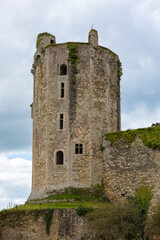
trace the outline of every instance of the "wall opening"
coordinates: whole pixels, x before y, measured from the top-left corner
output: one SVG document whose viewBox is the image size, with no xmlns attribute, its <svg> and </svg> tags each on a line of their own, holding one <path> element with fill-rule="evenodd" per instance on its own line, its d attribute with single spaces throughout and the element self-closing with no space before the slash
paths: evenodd
<svg viewBox="0 0 160 240">
<path fill-rule="evenodd" d="M 64 159 L 63 152 L 62 151 L 58 151 L 56 154 L 56 165 L 63 165 Z"/>
<path fill-rule="evenodd" d="M 67 75 L 67 66 L 64 64 L 63 63 L 60 67 L 60 75 L 62 76 L 63 75 Z"/>
<path fill-rule="evenodd" d="M 64 124 L 64 115 L 62 114 L 60 114 L 59 121 L 59 128 L 62 129 L 63 129 L 63 124 L 64 126 L 63 122 Z"/>
<path fill-rule="evenodd" d="M 75 154 L 83 154 L 83 144 L 75 144 Z"/>
<path fill-rule="evenodd" d="M 52 39 L 50 39 L 50 44 L 55 44 L 55 41 Z"/>
<path fill-rule="evenodd" d="M 37 66 L 41 61 L 40 55 L 37 55 L 35 58 L 35 65 Z"/>
<path fill-rule="evenodd" d="M 61 98 L 64 98 L 64 83 L 61 83 Z"/>
</svg>

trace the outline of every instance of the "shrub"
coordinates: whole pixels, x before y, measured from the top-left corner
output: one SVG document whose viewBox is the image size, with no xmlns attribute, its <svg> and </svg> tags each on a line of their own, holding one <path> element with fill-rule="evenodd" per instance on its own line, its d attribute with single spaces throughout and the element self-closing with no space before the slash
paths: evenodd
<svg viewBox="0 0 160 240">
<path fill-rule="evenodd" d="M 82 216 L 92 211 L 94 209 L 80 205 L 77 209 L 77 214 L 80 216 Z"/>
<path fill-rule="evenodd" d="M 108 240 L 125 239 L 131 240 L 132 239 L 136 239 L 139 233 L 139 229 L 137 228 L 139 219 L 139 210 L 136 208 L 127 203 L 123 204 L 117 203 L 119 204 L 107 204 L 105 208 L 100 209 L 96 209 L 92 212 L 88 214 L 87 215 L 87 216 L 89 220 L 89 226 L 90 226 L 92 230 L 94 230 L 103 237 L 107 236 Z"/>
<path fill-rule="evenodd" d="M 147 221 L 146 234 L 151 235 L 160 235 L 160 199 L 159 202 L 158 201 L 157 206 L 154 207 L 151 214 L 148 219 Z"/>
<path fill-rule="evenodd" d="M 136 193 L 135 196 L 130 196 L 128 197 L 128 201 L 138 207 L 140 211 L 146 215 L 150 205 L 151 200 L 153 195 L 152 194 L 153 185 L 150 187 L 145 184 L 145 182 L 143 183 L 136 189 Z"/>
<path fill-rule="evenodd" d="M 115 240 L 120 238 L 130 240 L 137 239 L 144 239 L 144 231 L 146 220 L 148 210 L 152 196 L 152 188 L 143 183 L 136 190 L 135 196 L 131 196 L 122 203 L 112 204 L 106 204 L 106 208 L 96 209 L 92 212 L 87 215 L 89 222 L 89 226 L 99 234 L 105 239 L 106 235 L 108 240 Z"/>
</svg>

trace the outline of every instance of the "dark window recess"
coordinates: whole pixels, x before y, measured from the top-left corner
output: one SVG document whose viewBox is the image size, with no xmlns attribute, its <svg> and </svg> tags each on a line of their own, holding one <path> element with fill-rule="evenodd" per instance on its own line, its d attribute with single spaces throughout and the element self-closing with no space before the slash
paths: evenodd
<svg viewBox="0 0 160 240">
<path fill-rule="evenodd" d="M 61 98 L 64 98 L 64 83 L 61 83 Z"/>
<path fill-rule="evenodd" d="M 41 60 L 40 55 L 37 55 L 35 59 L 35 64 L 36 66 L 40 64 L 41 62 Z"/>
<path fill-rule="evenodd" d="M 60 114 L 60 129 L 63 129 L 63 122 L 64 118 L 63 120 L 63 114 Z"/>
<path fill-rule="evenodd" d="M 54 40 L 50 39 L 50 44 L 54 44 L 55 43 Z"/>
<path fill-rule="evenodd" d="M 63 63 L 60 67 L 60 75 L 67 75 L 67 66 L 64 64 Z"/>
<path fill-rule="evenodd" d="M 75 144 L 75 154 L 83 154 L 83 144 Z"/>
<path fill-rule="evenodd" d="M 62 151 L 58 151 L 56 154 L 56 165 L 63 165 L 64 160 L 63 153 Z"/>
</svg>

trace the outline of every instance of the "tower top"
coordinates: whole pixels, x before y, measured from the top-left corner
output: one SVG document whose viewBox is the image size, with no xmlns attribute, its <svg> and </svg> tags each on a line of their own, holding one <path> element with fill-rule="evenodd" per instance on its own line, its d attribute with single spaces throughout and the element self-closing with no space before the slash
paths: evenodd
<svg viewBox="0 0 160 240">
<path fill-rule="evenodd" d="M 91 29 L 89 33 L 88 42 L 94 45 L 94 46 L 98 45 L 98 34 L 97 30 L 93 29 Z"/>
<path fill-rule="evenodd" d="M 56 40 L 55 36 L 49 33 L 45 32 L 38 34 L 36 44 L 36 48 L 39 49 L 40 49 L 46 46 L 47 45 L 52 44 L 56 44 Z"/>
</svg>

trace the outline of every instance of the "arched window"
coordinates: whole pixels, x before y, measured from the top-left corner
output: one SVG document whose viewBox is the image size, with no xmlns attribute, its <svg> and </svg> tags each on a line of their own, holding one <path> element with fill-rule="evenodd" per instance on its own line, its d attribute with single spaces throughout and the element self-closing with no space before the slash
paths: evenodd
<svg viewBox="0 0 160 240">
<path fill-rule="evenodd" d="M 62 76 L 63 75 L 67 75 L 67 66 L 64 64 L 63 63 L 60 67 L 60 75 Z"/>
<path fill-rule="evenodd" d="M 62 151 L 58 151 L 56 154 L 56 165 L 63 165 L 64 159 L 63 152 Z"/>
</svg>

